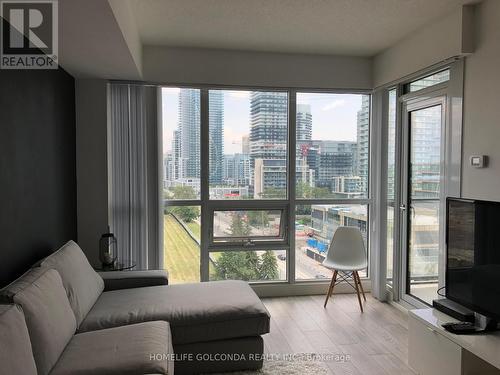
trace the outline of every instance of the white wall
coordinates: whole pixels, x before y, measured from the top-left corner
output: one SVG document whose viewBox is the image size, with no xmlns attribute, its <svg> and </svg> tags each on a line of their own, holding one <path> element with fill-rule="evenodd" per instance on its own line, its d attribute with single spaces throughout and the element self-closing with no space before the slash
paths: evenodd
<svg viewBox="0 0 500 375">
<path fill-rule="evenodd" d="M 291 54 L 234 51 L 188 48 L 173 48 L 146 46 L 143 49 L 143 79 L 150 82 L 196 84 L 240 85 L 278 87 L 327 88 L 372 89 L 372 63 L 371 58 Z"/>
<path fill-rule="evenodd" d="M 466 10 L 470 13 L 458 11 L 428 26 L 374 58 L 374 85 L 378 86 L 400 78 L 450 57 L 458 55 L 465 55 L 464 100 L 462 162 L 462 197 L 500 201 L 500 26 L 500 0 L 486 0 Z M 476 154 L 489 156 L 489 167 L 481 169 L 472 168 L 469 164 L 469 157 Z"/>
<path fill-rule="evenodd" d="M 374 88 L 399 79 L 452 57 L 466 54 L 473 51 L 473 22 L 472 17 L 474 9 L 470 6 L 457 8 L 453 13 L 430 24 L 407 37 L 375 57 L 373 61 L 374 79 Z"/>
<path fill-rule="evenodd" d="M 65 70 L 76 78 L 123 79 L 141 80 L 141 67 L 140 44 L 139 38 L 134 31 L 134 26 L 127 3 L 123 1 L 113 1 L 113 10 L 109 1 L 99 0 L 87 0 L 83 1 L 65 0 L 59 0 L 59 62 Z M 123 5 L 119 8 L 117 4 Z"/>
<path fill-rule="evenodd" d="M 463 159 L 462 192 L 463 197 L 500 201 L 500 69 L 500 0 L 488 0 L 476 8 L 476 50 L 474 54 L 466 58 L 465 69 L 464 94 Z M 484 154 L 489 156 L 490 162 L 488 168 L 476 169 L 469 166 L 469 156 L 473 154 Z"/>
<path fill-rule="evenodd" d="M 88 257 L 90 262 L 95 265 L 99 264 L 98 251 L 98 243 L 101 235 L 107 231 L 108 215 L 107 138 L 107 89 L 105 80 L 93 80 L 81 79 L 76 81 L 76 152 L 77 186 L 77 210 L 78 242 Z"/>
<path fill-rule="evenodd" d="M 138 31 L 135 19 L 130 2 L 121 0 L 108 0 L 109 5 L 120 28 L 121 32 L 130 52 L 130 53 L 140 75 L 142 71 L 142 45 Z"/>
</svg>

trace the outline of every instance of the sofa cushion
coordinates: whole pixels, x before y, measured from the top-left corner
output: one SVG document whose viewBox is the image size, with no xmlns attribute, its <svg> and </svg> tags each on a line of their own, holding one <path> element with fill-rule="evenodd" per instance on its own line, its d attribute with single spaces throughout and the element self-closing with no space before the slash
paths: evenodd
<svg viewBox="0 0 500 375">
<path fill-rule="evenodd" d="M 75 317 L 71 308 L 60 276 L 56 270 L 39 268 L 34 268 L 0 291 L 3 295 L 9 297 L 12 301 L 22 307 L 31 341 L 35 361 L 39 375 L 45 375 L 49 373 L 73 335 L 76 329 Z"/>
<path fill-rule="evenodd" d="M 94 271 L 80 247 L 74 241 L 70 241 L 58 250 L 43 260 L 40 264 L 41 267 L 56 269 L 60 274 L 69 299 L 70 304 L 76 318 L 77 326 L 81 323 L 104 289 L 104 283 L 101 277 Z"/>
<path fill-rule="evenodd" d="M 256 370 L 261 368 L 263 363 L 263 358 L 264 344 L 261 336 L 256 336 L 252 337 L 245 337 L 215 341 L 175 345 L 175 353 L 177 360 L 175 364 L 175 370 L 176 374 L 191 374 L 228 373 L 228 375 L 254 374 L 256 373 L 261 374 L 261 372 L 247 372 L 247 370 Z M 307 375 L 296 371 L 295 375 Z M 225 360 L 216 360 L 218 357 Z M 236 371 L 246 371 L 244 372 L 234 372 Z"/>
<path fill-rule="evenodd" d="M 189 284 L 158 286 L 112 291 L 103 293 L 80 326 L 78 331 L 89 331 L 153 320 L 169 321 L 174 345 L 180 344 L 259 335 L 269 332 L 269 314 L 260 300 L 247 283 L 242 281 L 217 281 Z"/>
<path fill-rule="evenodd" d="M 134 271 L 128 270 L 122 271 L 111 271 L 99 272 L 99 274 L 102 278 L 105 286 L 104 291 L 134 288 L 161 285 L 168 285 L 168 272 L 164 270 L 138 270 Z"/>
<path fill-rule="evenodd" d="M 169 326 L 167 322 L 155 321 L 78 334 L 72 338 L 50 375 L 76 375 L 80 374 L 107 375 L 128 375 L 159 373 L 164 374 L 173 374 L 173 351 Z"/>
<path fill-rule="evenodd" d="M 37 375 L 37 372 L 32 350 L 29 336 L 24 316 L 20 306 L 11 304 L 12 305 L 0 305 L 0 343 L 0 364 L 1 372 L 6 374 L 29 375 Z"/>
</svg>

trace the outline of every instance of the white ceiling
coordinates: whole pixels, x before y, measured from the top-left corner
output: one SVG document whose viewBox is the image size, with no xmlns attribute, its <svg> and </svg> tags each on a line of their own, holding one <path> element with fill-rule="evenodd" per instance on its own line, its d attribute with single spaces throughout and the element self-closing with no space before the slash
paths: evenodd
<svg viewBox="0 0 500 375">
<path fill-rule="evenodd" d="M 127 0 L 134 16 L 139 35 L 144 45 L 159 45 L 175 47 L 188 47 L 319 54 L 361 56 L 372 56 L 382 51 L 413 32 L 438 18 L 455 10 L 459 5 L 472 2 L 469 0 Z"/>
</svg>

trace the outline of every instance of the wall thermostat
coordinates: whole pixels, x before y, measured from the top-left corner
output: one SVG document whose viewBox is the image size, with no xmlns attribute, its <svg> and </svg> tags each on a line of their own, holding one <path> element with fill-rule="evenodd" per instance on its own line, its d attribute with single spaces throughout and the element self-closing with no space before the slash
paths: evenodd
<svg viewBox="0 0 500 375">
<path fill-rule="evenodd" d="M 470 165 L 476 168 L 482 168 L 486 167 L 487 163 L 487 156 L 483 155 L 474 155 L 470 157 Z"/>
</svg>

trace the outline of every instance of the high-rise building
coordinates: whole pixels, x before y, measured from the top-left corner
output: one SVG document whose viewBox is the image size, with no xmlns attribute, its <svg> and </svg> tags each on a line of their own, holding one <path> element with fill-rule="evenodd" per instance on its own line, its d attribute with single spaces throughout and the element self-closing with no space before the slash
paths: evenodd
<svg viewBox="0 0 500 375">
<path fill-rule="evenodd" d="M 362 191 L 367 191 L 368 183 L 369 153 L 369 139 L 370 117 L 370 95 L 363 95 L 361 107 L 357 114 L 357 148 L 356 169 L 357 175 L 361 177 L 361 186 Z"/>
<path fill-rule="evenodd" d="M 250 115 L 250 133 L 249 137 L 250 155 L 251 175 L 253 179 L 260 178 L 261 174 L 255 171 L 257 158 L 261 160 L 271 168 L 276 168 L 282 170 L 284 167 L 286 172 L 286 166 L 279 166 L 271 167 L 272 162 L 265 162 L 268 160 L 281 160 L 278 164 L 287 159 L 288 111 L 287 94 L 280 92 L 259 92 L 251 92 Z M 281 178 L 274 178 L 260 180 L 259 195 L 264 195 L 265 190 L 269 188 L 282 189 Z M 252 181 L 252 185 L 256 185 L 257 181 Z"/>
<path fill-rule="evenodd" d="M 187 179 L 200 178 L 200 161 L 201 157 L 200 142 L 200 95 L 199 90 L 191 89 L 181 89 L 179 96 L 179 117 L 178 130 L 174 131 L 172 143 L 172 158 L 174 166 L 173 174 L 174 179 Z M 223 132 L 224 112 L 223 91 L 210 91 L 209 104 L 210 109 L 209 118 L 209 166 L 210 164 L 209 177 L 211 183 L 218 184 L 222 182 L 223 173 L 222 169 L 223 159 Z"/>
<path fill-rule="evenodd" d="M 310 184 L 307 179 L 308 175 L 308 170 L 315 167 L 307 162 L 313 160 L 309 155 L 311 151 L 312 125 L 312 121 L 311 106 L 308 104 L 297 104 L 296 121 L 296 165 L 301 165 L 301 178 L 297 178 L 297 182 L 301 182 L 303 184 Z"/>
<path fill-rule="evenodd" d="M 181 89 L 179 96 L 179 124 L 178 128 L 180 145 L 180 157 L 177 163 L 179 174 L 178 178 L 200 178 L 200 97 L 199 90 L 193 89 Z"/>
<path fill-rule="evenodd" d="M 223 162 L 224 152 L 223 148 L 224 144 L 223 138 L 224 108 L 224 102 L 223 91 L 219 90 L 211 90 L 209 96 L 209 178 L 210 184 L 221 184 L 223 179 Z"/>
<path fill-rule="evenodd" d="M 255 159 L 254 179 L 255 183 L 254 190 L 254 198 L 286 198 L 287 190 L 287 159 Z M 309 186 L 314 186 L 315 180 L 315 171 L 307 167 L 307 165 L 303 166 L 301 161 L 299 160 L 296 166 L 296 177 L 297 181 L 302 181 Z"/>
<path fill-rule="evenodd" d="M 181 154 L 181 146 L 180 131 L 176 129 L 173 133 L 172 146 L 172 167 L 171 165 L 172 170 L 170 174 L 172 181 L 181 178 L 182 172 L 185 168 L 183 166 Z"/>
<path fill-rule="evenodd" d="M 362 194 L 360 188 L 361 178 L 358 176 L 338 176 L 332 178 L 331 190 L 336 198 L 362 198 Z"/>
<path fill-rule="evenodd" d="M 315 170 L 316 178 L 316 186 L 323 187 L 333 188 L 333 178 L 341 176 L 352 176 L 354 171 L 355 158 L 356 152 L 356 143 L 348 141 L 313 140 L 308 151 L 308 164 Z"/>
<path fill-rule="evenodd" d="M 312 140 L 312 121 L 311 106 L 308 104 L 297 104 L 296 125 L 296 138 L 298 142 L 305 140 Z"/>
<path fill-rule="evenodd" d="M 236 153 L 238 154 L 224 155 L 223 164 L 223 182 L 228 185 L 235 186 L 248 186 L 250 183 L 250 159 L 248 154 L 244 154 Z"/>
<path fill-rule="evenodd" d="M 442 138 L 441 133 L 442 128 L 440 112 L 441 108 L 436 106 L 419 112 L 416 116 L 412 117 L 411 138 L 411 158 L 412 190 L 414 195 L 423 198 L 439 198 L 441 161 L 442 163 L 441 143 Z"/>
<path fill-rule="evenodd" d="M 250 150 L 249 137 L 248 135 L 244 135 L 243 137 L 242 135 L 242 141 L 241 139 L 242 145 L 242 153 L 248 155 L 250 154 Z"/>
<path fill-rule="evenodd" d="M 163 184 L 164 188 L 166 188 L 170 187 L 170 183 L 174 180 L 174 174 L 175 166 L 173 162 L 172 152 L 169 152 L 164 155 L 163 162 Z"/>
<path fill-rule="evenodd" d="M 287 116 L 288 107 L 287 100 L 287 94 L 279 92 L 259 92 L 251 92 L 250 117 L 250 154 L 252 167 L 256 158 L 265 159 L 286 159 L 287 134 L 288 134 L 287 123 L 288 125 Z"/>
</svg>

